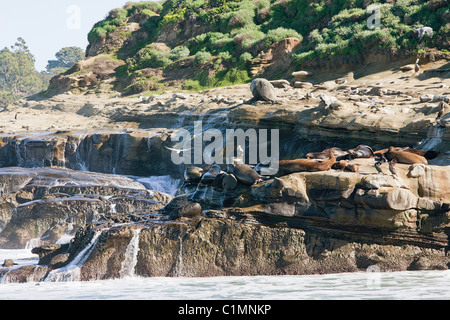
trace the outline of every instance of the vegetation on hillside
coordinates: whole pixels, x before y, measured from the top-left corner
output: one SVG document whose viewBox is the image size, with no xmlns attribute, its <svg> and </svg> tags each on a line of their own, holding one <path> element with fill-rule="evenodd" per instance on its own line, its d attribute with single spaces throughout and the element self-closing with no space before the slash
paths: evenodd
<svg viewBox="0 0 450 320">
<path fill-rule="evenodd" d="M 445 0 L 401 0 L 397 1 L 335 0 L 237 0 L 233 1 L 217 0 L 167 0 L 158 2 L 146 1 L 135 3 L 129 2 L 123 8 L 112 10 L 106 18 L 95 25 L 88 37 L 91 44 L 105 37 L 127 24 L 138 21 L 149 36 L 146 40 L 134 43 L 134 48 L 126 48 L 127 56 L 117 56 L 127 62 L 119 74 L 133 79 L 126 89 L 130 94 L 153 87 L 140 74 L 140 70 L 147 68 L 170 68 L 189 58 L 196 71 L 193 77 L 185 79 L 184 88 L 196 90 L 203 88 L 250 81 L 250 61 L 272 44 L 287 37 L 295 37 L 302 41 L 302 48 L 291 55 L 296 67 L 316 61 L 340 58 L 356 62 L 369 53 L 404 54 L 414 54 L 426 46 L 448 51 L 450 39 L 450 7 Z M 162 34 L 177 31 L 167 43 L 169 50 L 160 50 L 152 45 Z M 433 27 L 434 33 L 432 38 L 426 37 L 420 42 L 414 30 L 424 26 Z M 200 33 L 183 34 L 183 24 L 194 21 Z M 373 28 L 368 23 L 375 11 L 373 5 L 378 10 L 380 23 Z M 124 48 L 116 48 L 119 53 Z"/>
</svg>

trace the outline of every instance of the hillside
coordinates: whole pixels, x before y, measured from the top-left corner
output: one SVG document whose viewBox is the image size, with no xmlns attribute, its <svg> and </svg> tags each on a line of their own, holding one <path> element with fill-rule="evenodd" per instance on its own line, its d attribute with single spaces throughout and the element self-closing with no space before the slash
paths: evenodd
<svg viewBox="0 0 450 320">
<path fill-rule="evenodd" d="M 367 1 L 255 0 L 224 1 L 192 0 L 168 0 L 159 2 L 149 1 L 135 3 L 129 2 L 122 8 L 112 10 L 105 19 L 97 23 L 88 35 L 87 59 L 51 81 L 48 93 L 59 93 L 67 91 L 97 93 L 119 91 L 129 95 L 145 92 L 149 95 L 173 88 L 195 91 L 208 88 L 244 83 L 259 75 L 271 79 L 284 78 L 288 79 L 292 71 L 301 68 L 335 68 L 348 65 L 362 64 L 372 57 L 382 55 L 384 61 L 424 54 L 431 47 L 435 53 L 447 55 L 450 44 L 450 8 L 446 0 L 423 1 L 419 0 L 381 1 L 374 7 L 367 7 Z M 420 41 L 415 28 L 430 26 L 434 32 L 432 37 L 424 36 Z"/>
</svg>

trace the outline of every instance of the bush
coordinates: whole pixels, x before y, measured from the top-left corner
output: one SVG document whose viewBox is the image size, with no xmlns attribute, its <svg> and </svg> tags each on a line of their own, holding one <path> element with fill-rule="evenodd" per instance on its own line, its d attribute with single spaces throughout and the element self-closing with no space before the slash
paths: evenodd
<svg viewBox="0 0 450 320">
<path fill-rule="evenodd" d="M 253 57 L 250 53 L 246 52 L 244 53 L 240 56 L 239 61 L 245 63 L 252 60 L 253 58 Z"/>
<path fill-rule="evenodd" d="M 212 56 L 209 52 L 208 52 L 201 51 L 196 54 L 193 62 L 194 64 L 194 66 L 198 67 L 202 66 L 210 60 Z"/>
<path fill-rule="evenodd" d="M 186 58 L 190 56 L 190 50 L 185 46 L 179 46 L 175 48 L 170 52 L 170 59 L 173 61 L 177 61 Z"/>
<path fill-rule="evenodd" d="M 124 9 L 115 9 L 110 11 L 107 18 L 95 24 L 91 30 L 88 35 L 88 39 L 89 43 L 95 42 L 97 40 L 102 37 L 105 37 L 108 33 L 112 32 L 119 26 L 126 22 L 128 14 L 128 11 Z"/>
<path fill-rule="evenodd" d="M 153 49 L 148 48 L 144 48 L 139 51 L 134 58 L 127 59 L 128 70 L 131 72 L 137 70 L 147 68 L 164 68 L 173 62 L 170 58 L 171 52 L 164 52 Z"/>
<path fill-rule="evenodd" d="M 223 60 L 224 61 L 232 61 L 233 57 L 228 51 L 224 51 L 226 52 L 220 52 L 219 54 L 219 58 Z"/>
<path fill-rule="evenodd" d="M 280 27 L 278 28 L 273 30 L 269 30 L 266 35 L 264 39 L 266 46 L 269 46 L 274 43 L 282 40 L 289 37 L 294 37 L 302 41 L 303 39 L 302 35 L 301 35 L 296 31 L 292 29 L 288 29 Z"/>
</svg>

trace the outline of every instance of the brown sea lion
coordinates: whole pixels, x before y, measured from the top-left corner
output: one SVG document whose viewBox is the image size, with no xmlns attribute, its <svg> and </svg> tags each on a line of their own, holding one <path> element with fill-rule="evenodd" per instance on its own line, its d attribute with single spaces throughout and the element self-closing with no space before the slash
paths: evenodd
<svg viewBox="0 0 450 320">
<path fill-rule="evenodd" d="M 281 173 L 286 174 L 297 172 L 309 172 L 326 171 L 330 169 L 336 162 L 336 157 L 332 151 L 328 151 L 329 159 L 321 162 L 314 160 L 306 159 L 284 160 L 279 161 L 279 168 Z"/>
<path fill-rule="evenodd" d="M 328 151 L 332 151 L 334 153 L 335 157 L 340 157 L 345 156 L 349 153 L 345 151 L 344 151 L 339 148 L 335 147 L 334 147 L 323 150 L 322 152 L 313 152 L 306 154 L 306 158 L 309 159 L 327 159 L 329 158 Z"/>
<path fill-rule="evenodd" d="M 241 164 L 236 162 L 233 163 L 235 164 L 228 164 L 227 171 L 227 173 L 232 174 L 236 177 L 237 180 L 243 184 L 248 185 L 252 185 L 263 181 L 262 177 L 252 168 L 249 166 L 245 164 Z"/>
<path fill-rule="evenodd" d="M 419 150 L 409 147 L 394 147 L 394 151 L 404 152 L 408 152 L 420 155 L 421 156 L 428 160 L 431 160 L 435 158 L 440 155 L 440 151 L 431 151 L 433 150 L 425 151 Z M 388 148 L 380 150 L 374 152 L 375 156 L 382 156 L 386 154 L 388 150 Z"/>
<path fill-rule="evenodd" d="M 396 161 L 397 163 L 410 164 L 420 163 L 423 164 L 428 164 L 428 162 L 426 158 L 420 155 L 413 153 L 405 151 L 396 151 L 394 147 L 392 146 L 391 145 L 386 153 L 386 158 L 390 161 Z"/>
<path fill-rule="evenodd" d="M 336 162 L 334 162 L 336 163 L 332 165 L 332 169 L 339 170 L 339 171 L 343 171 L 345 170 L 347 165 L 348 165 L 348 161 L 346 160 L 341 160 Z"/>
<path fill-rule="evenodd" d="M 433 150 L 426 151 L 418 150 L 408 147 L 403 150 L 403 151 L 412 153 L 417 154 L 424 157 L 425 159 L 430 160 L 435 158 L 441 153 L 438 151 L 431 151 Z"/>
<path fill-rule="evenodd" d="M 371 158 L 375 156 L 374 152 L 371 147 L 370 147 L 366 145 L 360 145 L 354 149 L 352 149 L 348 150 L 348 152 L 352 158 Z"/>
<path fill-rule="evenodd" d="M 345 170 L 347 170 L 353 172 L 359 172 L 359 167 L 360 165 L 356 163 L 348 163 L 345 168 Z"/>
</svg>

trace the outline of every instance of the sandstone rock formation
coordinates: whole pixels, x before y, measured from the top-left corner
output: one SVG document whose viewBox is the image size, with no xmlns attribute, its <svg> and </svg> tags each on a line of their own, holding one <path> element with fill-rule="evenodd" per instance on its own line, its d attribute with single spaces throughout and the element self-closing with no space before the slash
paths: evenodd
<svg viewBox="0 0 450 320">
<path fill-rule="evenodd" d="M 274 104 L 251 100 L 250 84 L 215 89 L 183 95 L 167 92 L 153 96 L 145 101 L 136 97 L 101 96 L 64 94 L 45 99 L 35 97 L 15 103 L 0 113 L 0 167 L 0 186 L 0 238 L 2 247 L 22 248 L 27 242 L 36 238 L 42 242 L 33 251 L 41 258 L 38 265 L 0 269 L 2 280 L 20 282 L 64 278 L 74 261 L 84 261 L 79 274 L 81 280 L 120 278 L 130 272 L 143 276 L 196 276 L 282 274 L 305 274 L 360 271 L 374 265 L 384 270 L 448 269 L 449 195 L 448 189 L 450 133 L 447 129 L 449 115 L 444 113 L 437 121 L 438 105 L 448 94 L 446 87 L 437 87 L 435 78 L 424 75 L 420 83 L 386 70 L 362 77 L 322 74 L 318 71 L 308 78 L 308 84 L 299 88 L 272 88 L 280 103 Z M 348 150 L 359 145 L 370 145 L 375 151 L 392 146 L 413 146 L 417 149 L 439 151 L 440 155 L 426 164 L 395 164 L 397 175 L 389 175 L 388 163 L 381 164 L 384 174 L 379 174 L 374 166 L 375 158 L 352 159 L 348 162 L 359 167 L 358 172 L 334 169 L 323 172 L 300 172 L 267 179 L 252 186 L 242 185 L 228 172 L 226 183 L 205 185 L 197 181 L 183 184 L 175 197 L 151 191 L 138 177 L 166 174 L 181 178 L 187 166 L 176 166 L 171 161 L 172 133 L 184 128 L 193 133 L 193 121 L 203 121 L 205 128 L 214 128 L 224 132 L 229 128 L 280 129 L 280 159 L 295 159 L 333 147 Z M 129 244 L 139 243 L 135 266 L 125 266 Z M 54 245 L 55 239 L 68 232 L 75 237 L 68 243 Z M 420 67 L 438 69 L 446 64 L 441 61 Z M 427 93 L 433 98 L 421 99 Z"/>
</svg>

